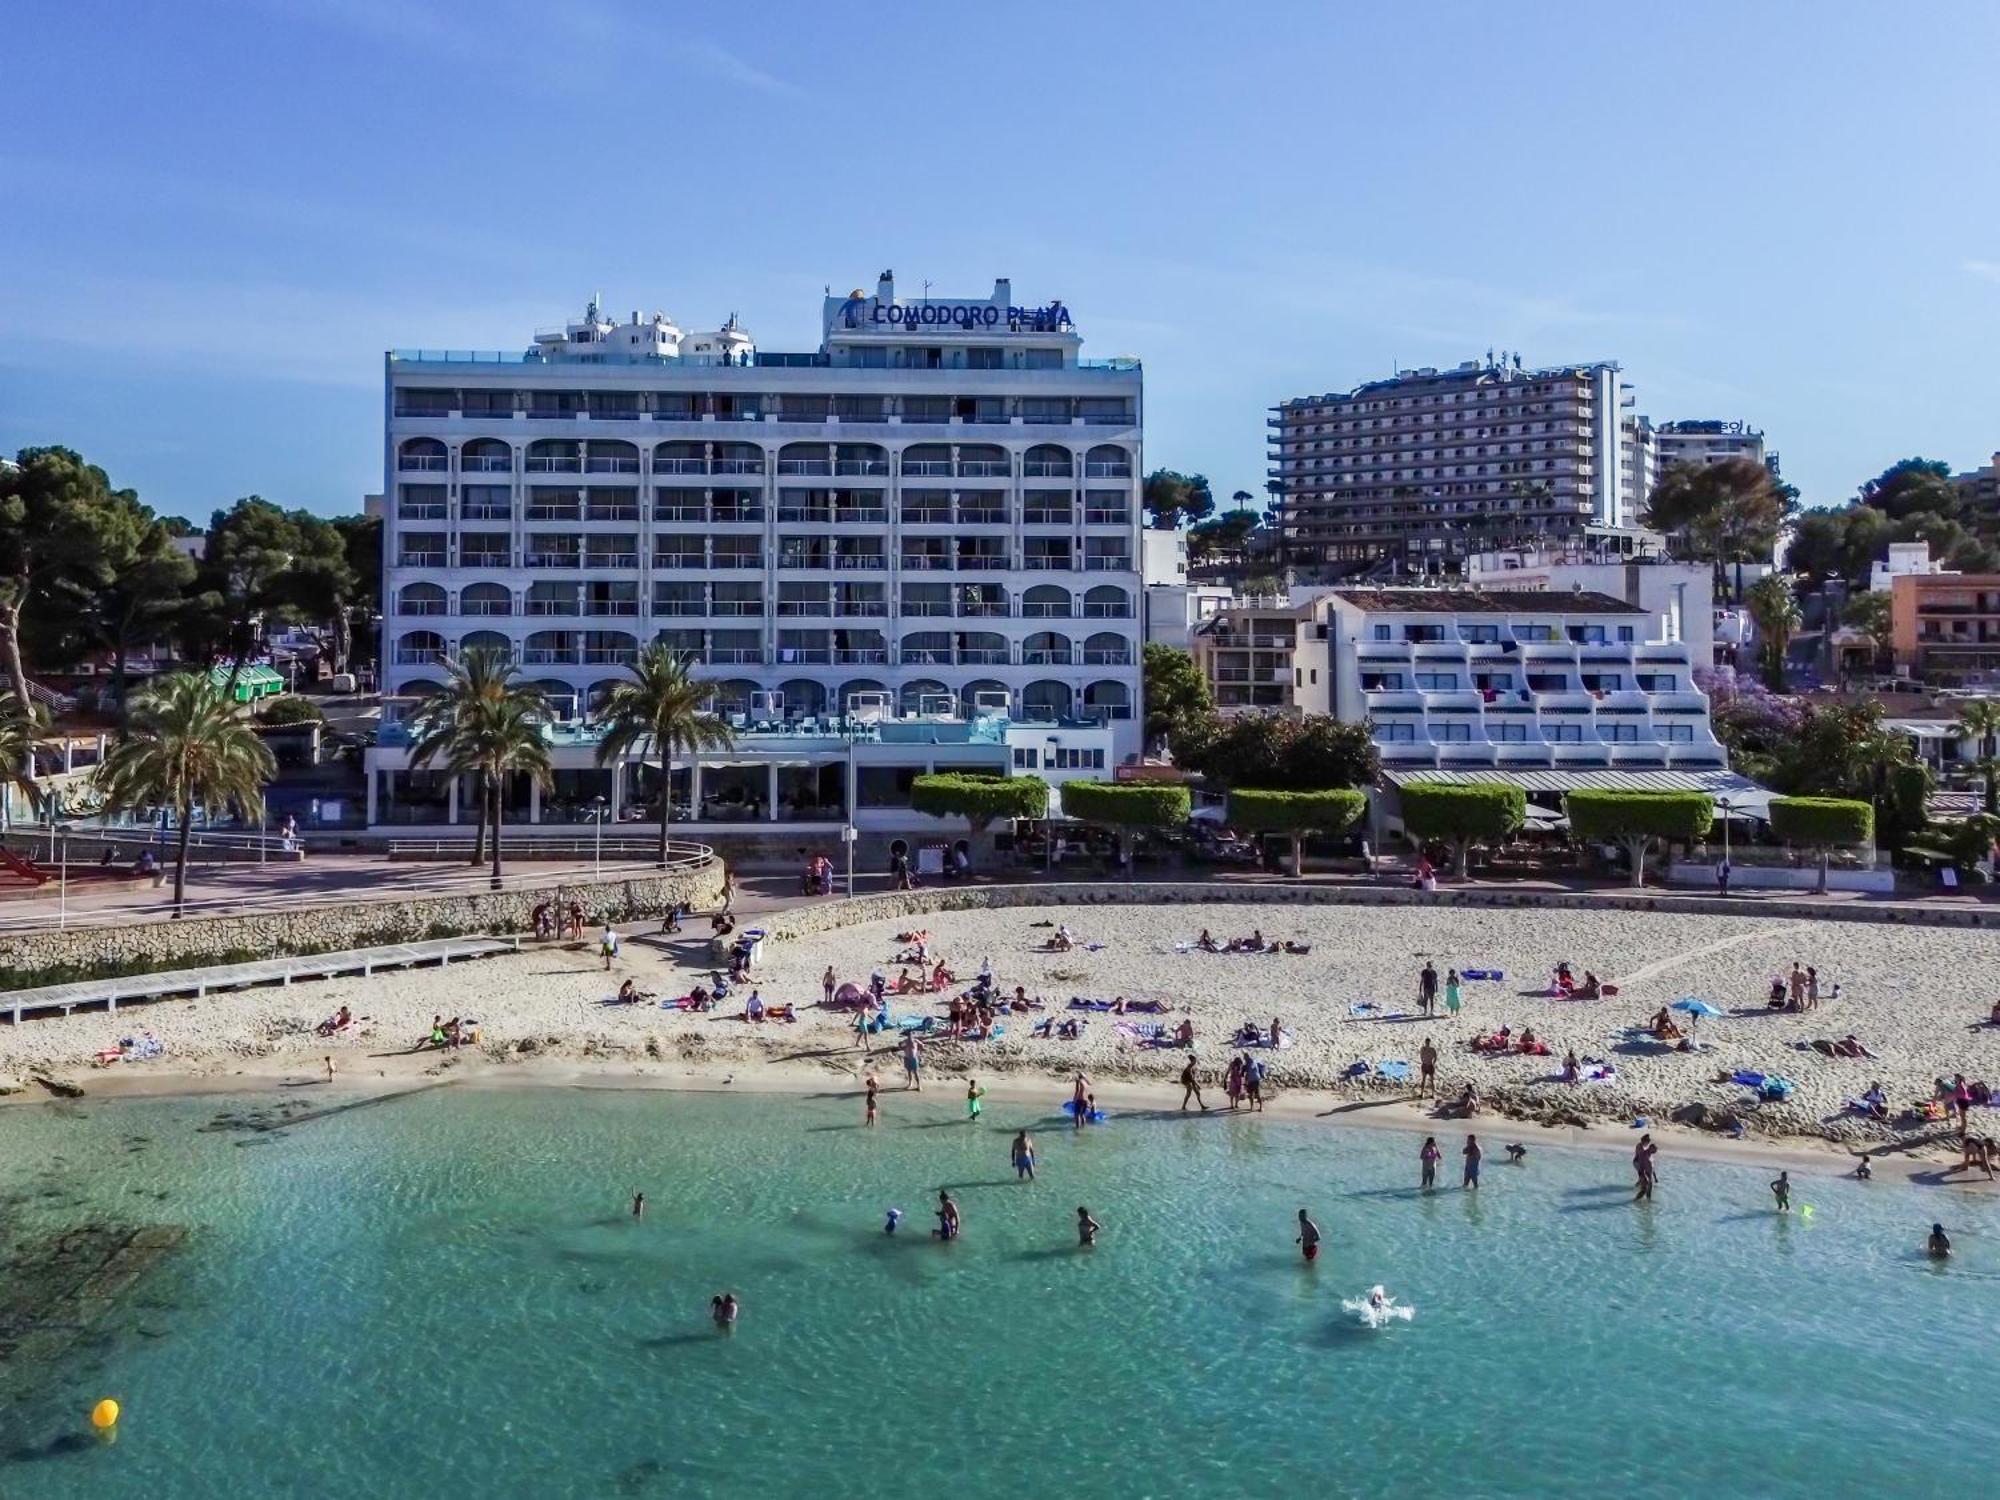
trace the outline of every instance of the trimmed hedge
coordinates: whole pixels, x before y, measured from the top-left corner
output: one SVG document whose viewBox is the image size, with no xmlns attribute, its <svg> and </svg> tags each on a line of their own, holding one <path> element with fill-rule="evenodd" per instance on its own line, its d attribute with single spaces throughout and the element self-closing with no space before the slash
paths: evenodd
<svg viewBox="0 0 2000 1500">
<path fill-rule="evenodd" d="M 1874 807 L 1866 801 L 1817 797 L 1775 797 L 1770 801 L 1770 822 L 1774 834 L 1785 841 L 1819 847 L 1850 847 L 1870 844 L 1874 829 Z"/>
<path fill-rule="evenodd" d="M 1606 839 L 1623 843 L 1631 862 L 1633 887 L 1643 886 L 1645 860 L 1654 840 L 1695 842 L 1706 838 L 1714 824 L 1714 800 L 1703 792 L 1649 792 L 1578 789 L 1567 794 L 1565 804 L 1573 835 L 1583 840 Z"/>
<path fill-rule="evenodd" d="M 1502 782 L 1478 782 L 1466 784 L 1412 783 L 1398 788 L 1405 829 L 1421 841 L 1442 840 L 1453 847 L 1456 873 L 1462 878 L 1467 872 L 1470 847 L 1475 843 L 1501 841 L 1520 828 L 1525 819 L 1526 795 L 1522 787 Z"/>
<path fill-rule="evenodd" d="M 1048 785 L 1036 776 L 1003 777 L 950 772 L 918 775 L 911 783 L 911 804 L 914 810 L 936 817 L 964 816 L 976 833 L 996 819 L 1041 819 L 1047 816 Z"/>
<path fill-rule="evenodd" d="M 1352 825 L 1367 809 L 1367 793 L 1349 788 L 1301 791 L 1233 788 L 1228 797 L 1227 820 L 1232 827 L 1255 832 L 1272 832 L 1290 835 L 1293 876 L 1303 875 L 1303 836 L 1308 832 L 1337 833 Z"/>
<path fill-rule="evenodd" d="M 1119 828 L 1167 828 L 1186 823 L 1191 811 L 1191 796 L 1185 785 L 1156 783 L 1125 783 L 1069 781 L 1062 788 L 1062 801 L 1066 815 L 1087 822 Z"/>
</svg>

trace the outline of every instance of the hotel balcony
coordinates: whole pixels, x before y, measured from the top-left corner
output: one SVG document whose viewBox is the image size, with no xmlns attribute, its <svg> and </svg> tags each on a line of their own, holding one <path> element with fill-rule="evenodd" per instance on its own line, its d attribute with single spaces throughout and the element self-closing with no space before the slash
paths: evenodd
<svg viewBox="0 0 2000 1500">
<path fill-rule="evenodd" d="M 1650 695 L 1650 710 L 1656 716 L 1706 716 L 1709 711 L 1709 706 L 1704 696 L 1696 691 L 1675 690 Z"/>
<path fill-rule="evenodd" d="M 1371 716 L 1385 712 L 1421 712 L 1425 707 L 1425 694 L 1412 689 L 1385 689 L 1365 692 L 1363 696 L 1365 710 Z"/>
<path fill-rule="evenodd" d="M 1449 690 L 1422 690 L 1421 695 L 1425 709 L 1429 712 L 1454 712 L 1478 714 L 1484 706 L 1484 695 L 1476 689 L 1453 689 Z"/>
<path fill-rule="evenodd" d="M 1576 717 L 1589 718 L 1596 708 L 1596 700 L 1590 693 L 1579 690 L 1535 692 L 1533 705 L 1539 714 L 1572 718 Z"/>
</svg>

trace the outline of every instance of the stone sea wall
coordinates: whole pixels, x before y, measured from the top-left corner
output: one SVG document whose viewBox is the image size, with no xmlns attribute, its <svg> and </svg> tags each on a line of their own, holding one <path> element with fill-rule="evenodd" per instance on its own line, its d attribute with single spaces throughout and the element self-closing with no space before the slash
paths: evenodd
<svg viewBox="0 0 2000 1500">
<path fill-rule="evenodd" d="M 464 892 L 430 897 L 346 901 L 317 907 L 37 932 L 0 937 L 0 991 L 85 978 L 142 973 L 292 954 L 309 954 L 467 934 L 529 931 L 534 908 L 545 901 L 577 902 L 589 922 L 634 920 L 656 916 L 676 900 L 699 908 L 720 904 L 722 864 L 712 859 L 700 866 L 598 881 L 552 880 L 497 891 Z"/>
<path fill-rule="evenodd" d="M 950 911 L 1027 906 L 1080 906 L 1138 904 L 1352 905 L 1663 911 L 1766 919 L 1788 918 L 1978 929 L 2000 927 L 2000 907 L 1919 906 L 1911 903 L 1769 899 L 1743 900 L 1711 896 L 1658 896 L 1636 891 L 1551 892 L 1485 887 L 1449 888 L 1427 893 L 1404 887 L 1311 885 L 1273 882 L 1245 883 L 1142 881 L 930 888 L 830 901 L 786 911 L 762 922 L 776 938 L 793 939 L 861 922 Z"/>
</svg>

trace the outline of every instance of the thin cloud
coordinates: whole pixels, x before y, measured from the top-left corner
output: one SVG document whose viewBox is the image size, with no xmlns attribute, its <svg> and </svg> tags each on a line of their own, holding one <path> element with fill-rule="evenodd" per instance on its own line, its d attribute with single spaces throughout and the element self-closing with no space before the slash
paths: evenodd
<svg viewBox="0 0 2000 1500">
<path fill-rule="evenodd" d="M 1961 262 L 1961 270 L 1985 280 L 2000 283 L 2000 262 L 1981 259 L 1967 259 Z"/>
</svg>

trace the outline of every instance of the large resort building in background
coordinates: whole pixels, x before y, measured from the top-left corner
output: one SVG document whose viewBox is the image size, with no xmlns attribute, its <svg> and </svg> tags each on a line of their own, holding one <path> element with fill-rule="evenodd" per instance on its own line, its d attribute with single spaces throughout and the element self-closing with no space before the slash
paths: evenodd
<svg viewBox="0 0 2000 1500">
<path fill-rule="evenodd" d="M 820 347 L 801 353 L 762 351 L 733 316 L 716 332 L 684 332 L 662 313 L 615 322 L 592 304 L 584 318 L 516 353 L 397 352 L 387 356 L 383 684 L 393 707 L 369 775 L 370 823 L 473 821 L 470 791 L 406 765 L 407 739 L 393 713 L 442 680 L 443 659 L 480 646 L 508 651 L 558 708 L 556 791 L 510 790 L 510 815 L 548 823 L 660 817 L 659 790 L 637 766 L 596 771 L 590 715 L 645 641 L 666 641 L 716 684 L 713 707 L 739 730 L 739 751 L 676 771 L 676 819 L 910 826 L 908 779 L 935 764 L 1102 776 L 1139 753 L 1142 373 L 1136 360 L 1087 361 L 1066 307 L 1017 305 L 1004 279 L 987 299 L 899 299 L 889 272 L 873 291 L 825 299 Z"/>
<path fill-rule="evenodd" d="M 1612 551 L 1633 531 L 1654 479 L 1652 433 L 1644 419 L 1625 415 L 1632 398 L 1615 362 L 1524 370 L 1518 358 L 1487 358 L 1447 370 L 1417 369 L 1346 392 L 1284 400 L 1271 416 L 1271 477 L 1278 486 L 1285 551 L 1293 566 L 1334 576 L 1367 573 L 1416 578 L 1454 570 L 1472 553 L 1517 546 L 1565 547 L 1591 540 Z"/>
</svg>

